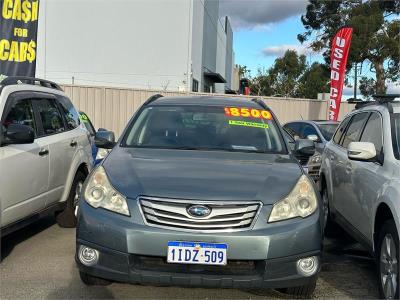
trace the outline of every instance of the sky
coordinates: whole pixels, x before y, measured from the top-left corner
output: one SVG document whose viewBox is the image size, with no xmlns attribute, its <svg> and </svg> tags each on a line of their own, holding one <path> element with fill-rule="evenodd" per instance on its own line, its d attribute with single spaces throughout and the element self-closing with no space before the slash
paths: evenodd
<svg viewBox="0 0 400 300">
<path fill-rule="evenodd" d="M 251 70 L 251 75 L 256 75 L 258 68 L 269 68 L 273 63 L 276 58 L 282 56 L 287 49 L 294 49 L 303 54 L 307 54 L 307 58 L 314 60 L 320 59 L 320 56 L 312 53 L 305 45 L 301 45 L 297 38 L 297 34 L 303 32 L 304 28 L 300 19 L 301 14 L 305 13 L 307 4 L 307 0 L 220 0 L 220 8 L 221 16 L 229 15 L 234 31 L 234 48 L 236 57 L 236 64 L 245 65 Z"/>
<path fill-rule="evenodd" d="M 257 75 L 258 69 L 263 68 L 267 69 L 272 66 L 276 58 L 281 57 L 287 49 L 294 49 L 299 53 L 306 55 L 308 64 L 316 61 L 323 62 L 322 55 L 313 52 L 304 44 L 302 45 L 297 39 L 297 34 L 305 32 L 300 17 L 306 12 L 307 0 L 220 0 L 220 16 L 229 16 L 234 30 L 234 47 L 236 64 L 247 66 L 251 71 L 252 76 Z M 353 95 L 353 87 L 344 87 L 344 97 L 348 98 Z M 387 92 L 393 92 L 400 93 L 400 86 L 390 84 Z M 368 66 L 364 63 L 362 75 L 372 76 L 368 70 Z"/>
</svg>

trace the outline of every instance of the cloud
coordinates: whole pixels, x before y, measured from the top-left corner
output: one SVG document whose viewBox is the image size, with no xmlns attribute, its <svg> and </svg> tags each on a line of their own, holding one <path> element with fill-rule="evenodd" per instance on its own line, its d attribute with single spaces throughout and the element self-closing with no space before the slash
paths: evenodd
<svg viewBox="0 0 400 300">
<path fill-rule="evenodd" d="M 315 54 L 317 53 L 308 46 L 310 45 L 302 44 L 304 45 L 298 44 L 299 45 L 291 44 L 293 45 L 287 44 L 282 44 L 284 45 L 275 46 L 271 46 L 267 47 L 262 50 L 262 54 L 265 56 L 274 56 L 279 57 L 283 56 L 286 51 L 289 50 L 294 50 L 299 54 L 309 55 L 310 54 Z"/>
<path fill-rule="evenodd" d="M 391 83 L 387 83 L 388 88 L 387 89 L 387 93 L 390 94 L 400 94 L 400 85 L 399 83 L 389 82 Z"/>
<path fill-rule="evenodd" d="M 235 30 L 261 28 L 266 25 L 284 20 L 290 17 L 299 15 L 305 12 L 308 1 L 306 0 L 220 0 L 220 16 L 229 16 L 231 19 L 232 25 Z"/>
</svg>

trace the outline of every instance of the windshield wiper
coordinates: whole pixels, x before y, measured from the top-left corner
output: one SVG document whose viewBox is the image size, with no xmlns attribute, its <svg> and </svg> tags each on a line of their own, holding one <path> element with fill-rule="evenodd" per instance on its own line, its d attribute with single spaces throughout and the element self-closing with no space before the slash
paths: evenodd
<svg viewBox="0 0 400 300">
<path fill-rule="evenodd" d="M 156 146 L 158 145 L 151 146 L 139 145 L 135 145 L 134 148 L 144 148 L 157 149 L 178 150 L 183 150 L 204 151 L 220 151 L 233 152 L 254 153 L 263 153 L 265 154 L 269 152 L 255 149 L 237 149 L 233 148 L 215 147 L 202 147 L 182 146 L 176 146 L 178 147 L 170 146 Z"/>
</svg>

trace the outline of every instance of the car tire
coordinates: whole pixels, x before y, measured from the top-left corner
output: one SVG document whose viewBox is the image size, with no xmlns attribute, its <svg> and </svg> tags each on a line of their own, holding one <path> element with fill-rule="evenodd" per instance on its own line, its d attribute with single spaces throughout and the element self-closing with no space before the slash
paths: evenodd
<svg viewBox="0 0 400 300">
<path fill-rule="evenodd" d="M 86 285 L 91 286 L 106 286 L 111 284 L 112 282 L 101 278 L 95 277 L 83 272 L 79 272 L 81 281 Z"/>
<path fill-rule="evenodd" d="M 329 207 L 329 198 L 327 189 L 325 188 L 321 193 L 324 211 L 324 233 L 326 237 L 331 237 L 331 238 L 339 236 L 342 232 L 342 231 L 338 224 L 335 223 L 332 218 Z"/>
<path fill-rule="evenodd" d="M 384 299 L 399 299 L 399 270 L 400 272 L 399 265 L 400 262 L 399 257 L 399 241 L 398 234 L 394 220 L 389 220 L 385 222 L 380 230 L 376 249 L 377 271 L 378 275 L 380 296 Z"/>
<path fill-rule="evenodd" d="M 313 298 L 313 294 L 315 290 L 316 286 L 317 279 L 315 278 L 316 279 L 311 279 L 309 283 L 306 285 L 295 287 L 291 287 L 284 289 L 279 289 L 279 291 L 289 295 L 294 298 L 299 299 L 309 299 Z"/>
<path fill-rule="evenodd" d="M 64 210 L 56 216 L 56 221 L 60 227 L 68 228 L 72 228 L 76 227 L 77 219 L 75 214 L 75 210 L 78 204 L 80 193 L 87 175 L 80 171 L 78 171 L 75 176 L 74 180 L 72 184 L 70 192 L 66 202 L 66 206 Z"/>
</svg>

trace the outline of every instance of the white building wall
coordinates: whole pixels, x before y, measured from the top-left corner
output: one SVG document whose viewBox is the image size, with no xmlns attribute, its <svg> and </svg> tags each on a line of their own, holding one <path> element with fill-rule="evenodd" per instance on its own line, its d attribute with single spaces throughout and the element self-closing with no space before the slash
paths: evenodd
<svg viewBox="0 0 400 300">
<path fill-rule="evenodd" d="M 193 17 L 192 40 L 192 55 L 191 59 L 192 69 L 192 79 L 196 79 L 198 81 L 199 85 L 198 91 L 200 92 L 202 90 L 203 82 L 202 78 L 203 60 L 203 42 L 204 12 L 205 14 L 204 8 L 204 4 L 203 0 L 193 0 Z"/>
<path fill-rule="evenodd" d="M 176 90 L 186 87 L 188 67 L 190 68 L 190 56 L 192 19 L 191 8 L 192 1 L 174 0 L 137 0 L 133 1 L 125 0 L 59 0 L 55 1 L 41 0 L 40 7 L 38 41 L 37 76 L 62 83 L 71 83 L 73 79 L 75 84 L 106 85 L 128 87 Z"/>
<path fill-rule="evenodd" d="M 225 73 L 226 57 L 226 40 L 227 42 L 224 25 L 222 24 L 220 19 L 219 18 L 217 25 L 217 41 L 216 62 L 216 69 L 215 71 L 220 74 L 226 79 L 227 77 Z M 224 93 L 225 91 L 225 83 L 217 83 L 216 82 L 215 87 L 217 93 Z"/>
</svg>

